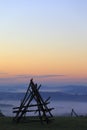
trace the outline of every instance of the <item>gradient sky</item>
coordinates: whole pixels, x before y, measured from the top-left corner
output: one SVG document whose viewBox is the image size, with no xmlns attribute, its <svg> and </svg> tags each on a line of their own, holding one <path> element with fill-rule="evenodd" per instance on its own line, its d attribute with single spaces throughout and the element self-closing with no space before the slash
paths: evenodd
<svg viewBox="0 0 87 130">
<path fill-rule="evenodd" d="M 0 77 L 2 78 L 11 75 L 32 75 L 30 74 L 37 75 L 66 75 L 69 77 L 77 78 L 78 79 L 82 78 L 83 79 L 87 79 L 87 0 L 0 0 Z"/>
</svg>

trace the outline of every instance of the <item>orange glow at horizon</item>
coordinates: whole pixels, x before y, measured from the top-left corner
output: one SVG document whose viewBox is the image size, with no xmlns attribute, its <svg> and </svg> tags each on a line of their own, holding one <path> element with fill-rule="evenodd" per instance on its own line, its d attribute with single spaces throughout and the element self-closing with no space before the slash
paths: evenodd
<svg viewBox="0 0 87 130">
<path fill-rule="evenodd" d="M 12 1 L 4 2 L 2 1 L 0 5 L 1 18 L 0 29 L 0 77 L 8 77 L 12 75 L 28 75 L 26 74 L 33 75 L 64 75 L 78 79 L 83 78 L 87 78 L 87 12 L 87 1 L 81 2 L 83 1 L 53 1 L 53 0 L 49 2 L 49 0 L 39 1 L 35 2 L 26 0 L 24 1 L 17 0 L 19 1 Z"/>
<path fill-rule="evenodd" d="M 42 56 L 38 54 L 35 55 L 35 54 L 31 56 L 24 55 L 18 56 L 16 55 L 12 56 L 12 55 L 7 57 L 3 57 L 3 59 L 1 59 L 0 68 L 3 71 L 1 72 L 6 72 L 10 74 L 31 74 L 35 75 L 52 74 L 61 74 L 74 76 L 79 77 L 87 77 L 87 72 L 86 74 L 87 70 L 87 63 L 86 63 L 84 58 L 83 58 L 79 60 L 77 59 L 80 57 L 72 57 L 72 55 L 68 56 L 68 54 L 63 56 L 57 54 L 57 56 L 55 55 L 52 56 L 50 52 L 50 55 L 42 55 Z"/>
</svg>

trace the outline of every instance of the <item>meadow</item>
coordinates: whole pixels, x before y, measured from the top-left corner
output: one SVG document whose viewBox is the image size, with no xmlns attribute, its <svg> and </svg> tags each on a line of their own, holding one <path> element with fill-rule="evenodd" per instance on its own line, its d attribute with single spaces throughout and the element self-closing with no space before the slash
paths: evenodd
<svg viewBox="0 0 87 130">
<path fill-rule="evenodd" d="M 87 117 L 54 117 L 54 121 L 53 119 L 49 124 L 46 124 L 45 121 L 42 125 L 40 122 L 40 121 L 31 120 L 31 119 L 28 120 L 24 122 L 16 123 L 11 120 L 14 118 L 10 117 L 0 117 L 0 130 L 87 130 Z"/>
</svg>

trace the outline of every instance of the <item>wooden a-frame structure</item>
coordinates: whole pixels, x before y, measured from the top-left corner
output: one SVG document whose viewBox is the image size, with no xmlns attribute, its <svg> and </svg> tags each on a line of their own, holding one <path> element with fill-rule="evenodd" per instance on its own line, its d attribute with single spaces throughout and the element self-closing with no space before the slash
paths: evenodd
<svg viewBox="0 0 87 130">
<path fill-rule="evenodd" d="M 38 111 L 38 114 L 39 118 L 42 124 L 44 120 L 45 121 L 48 123 L 50 119 L 50 117 L 54 117 L 53 116 L 51 112 L 52 109 L 55 109 L 53 108 L 48 108 L 48 106 L 46 106 L 50 103 L 49 101 L 50 97 L 48 98 L 44 101 L 39 91 L 39 90 L 41 86 L 42 85 L 38 86 L 36 85 L 38 84 L 34 84 L 33 79 L 31 79 L 30 82 L 29 86 L 25 95 L 19 107 L 17 107 L 13 108 L 13 113 L 17 113 L 16 114 L 14 118 L 14 121 L 19 122 L 20 122 L 20 120 L 24 117 L 27 112 L 32 112 L 37 113 Z M 34 103 L 33 101 L 34 99 Z"/>
</svg>

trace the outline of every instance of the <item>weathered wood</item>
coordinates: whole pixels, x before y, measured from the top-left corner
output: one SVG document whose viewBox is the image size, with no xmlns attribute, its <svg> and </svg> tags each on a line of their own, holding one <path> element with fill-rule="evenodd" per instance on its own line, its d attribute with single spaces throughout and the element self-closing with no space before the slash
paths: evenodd
<svg viewBox="0 0 87 130">
<path fill-rule="evenodd" d="M 51 97 L 48 97 L 45 101 L 45 103 L 49 101 Z"/>
<path fill-rule="evenodd" d="M 49 120 L 49 117 L 53 117 L 52 113 L 51 115 L 51 110 L 55 109 L 53 108 L 48 108 L 47 106 L 50 102 L 49 103 L 50 97 L 49 97 L 45 100 L 43 100 L 42 96 L 40 94 L 39 90 L 41 86 L 40 84 L 39 88 L 36 83 L 35 85 L 32 78 L 30 81 L 30 83 L 28 87 L 27 92 L 25 94 L 24 98 L 21 103 L 19 107 L 14 107 L 13 109 L 13 113 L 16 113 L 16 117 L 15 115 L 14 119 L 17 123 L 18 122 L 19 122 L 24 115 L 28 112 L 32 112 L 37 113 L 38 111 L 40 121 L 41 121 L 42 124 L 43 122 L 43 118 L 48 124 Z M 34 100 L 36 103 L 37 104 L 32 104 L 30 103 Z M 47 114 L 48 112 L 49 116 L 48 118 Z M 33 109 L 28 109 L 30 108 L 35 108 Z"/>
<path fill-rule="evenodd" d="M 77 113 L 73 110 L 75 109 L 72 109 L 71 113 L 71 117 L 74 116 L 78 117 Z"/>
<path fill-rule="evenodd" d="M 40 99 L 43 104 L 43 105 L 45 108 L 48 109 L 48 107 L 45 105 L 45 103 L 42 98 L 41 96 L 40 93 L 38 93 L 37 89 L 34 87 L 34 83 L 31 81 L 32 89 L 36 93 L 38 99 Z M 52 118 L 53 116 L 49 110 L 49 113 Z M 43 110 L 42 111 L 44 112 Z M 42 108 L 43 109 L 43 108 Z M 45 113 L 44 114 L 45 114 Z"/>
<path fill-rule="evenodd" d="M 25 110 L 25 112 L 35 112 L 40 110 L 38 109 L 36 110 Z M 19 110 L 15 110 L 15 111 L 12 112 L 15 113 L 19 112 Z M 49 108 L 49 111 L 53 110 L 55 108 Z M 44 109 L 44 111 L 48 112 L 47 109 Z M 20 112 L 23 112 L 23 110 L 20 110 Z"/>
<path fill-rule="evenodd" d="M 42 104 L 32 104 L 28 106 L 31 107 L 35 107 L 40 105 L 44 105 Z M 19 109 L 21 107 L 15 107 L 12 109 Z M 46 105 L 50 103 L 51 102 L 45 102 Z M 22 108 L 23 108 L 27 106 L 23 106 Z"/>
<path fill-rule="evenodd" d="M 48 119 L 46 115 L 45 109 L 43 108 L 45 108 L 44 101 L 43 101 L 41 96 L 39 92 L 38 93 L 37 89 L 32 81 L 30 82 L 32 82 L 32 86 L 31 86 L 33 91 L 35 94 L 36 99 L 37 103 L 41 103 L 39 104 L 43 103 L 43 105 L 38 106 L 38 109 L 43 112 L 43 116 L 46 120 L 48 124 Z M 48 108 L 47 107 L 47 109 L 48 109 Z M 41 115 L 40 114 L 40 116 L 41 116 Z"/>
<path fill-rule="evenodd" d="M 25 114 L 25 109 L 27 109 L 30 103 L 33 99 L 34 95 L 33 95 L 33 91 L 30 90 L 30 86 L 31 86 L 31 81 L 28 90 L 27 90 L 27 94 L 25 94 L 26 96 L 24 97 L 24 100 L 22 101 L 21 105 L 20 104 L 19 111 L 16 113 L 16 116 L 14 117 L 14 120 L 16 120 L 18 123 L 21 118 Z M 23 106 L 27 103 L 27 105 L 25 106 L 25 108 L 24 108 L 24 112 L 20 113 L 23 108 Z M 39 90 L 41 86 L 38 87 L 37 90 Z M 29 93 L 28 97 L 27 97 L 28 92 L 31 92 Z M 30 98 L 30 101 L 29 101 Z M 28 101 L 28 103 L 27 102 Z M 26 97 L 27 97 L 27 98 Z"/>
</svg>

